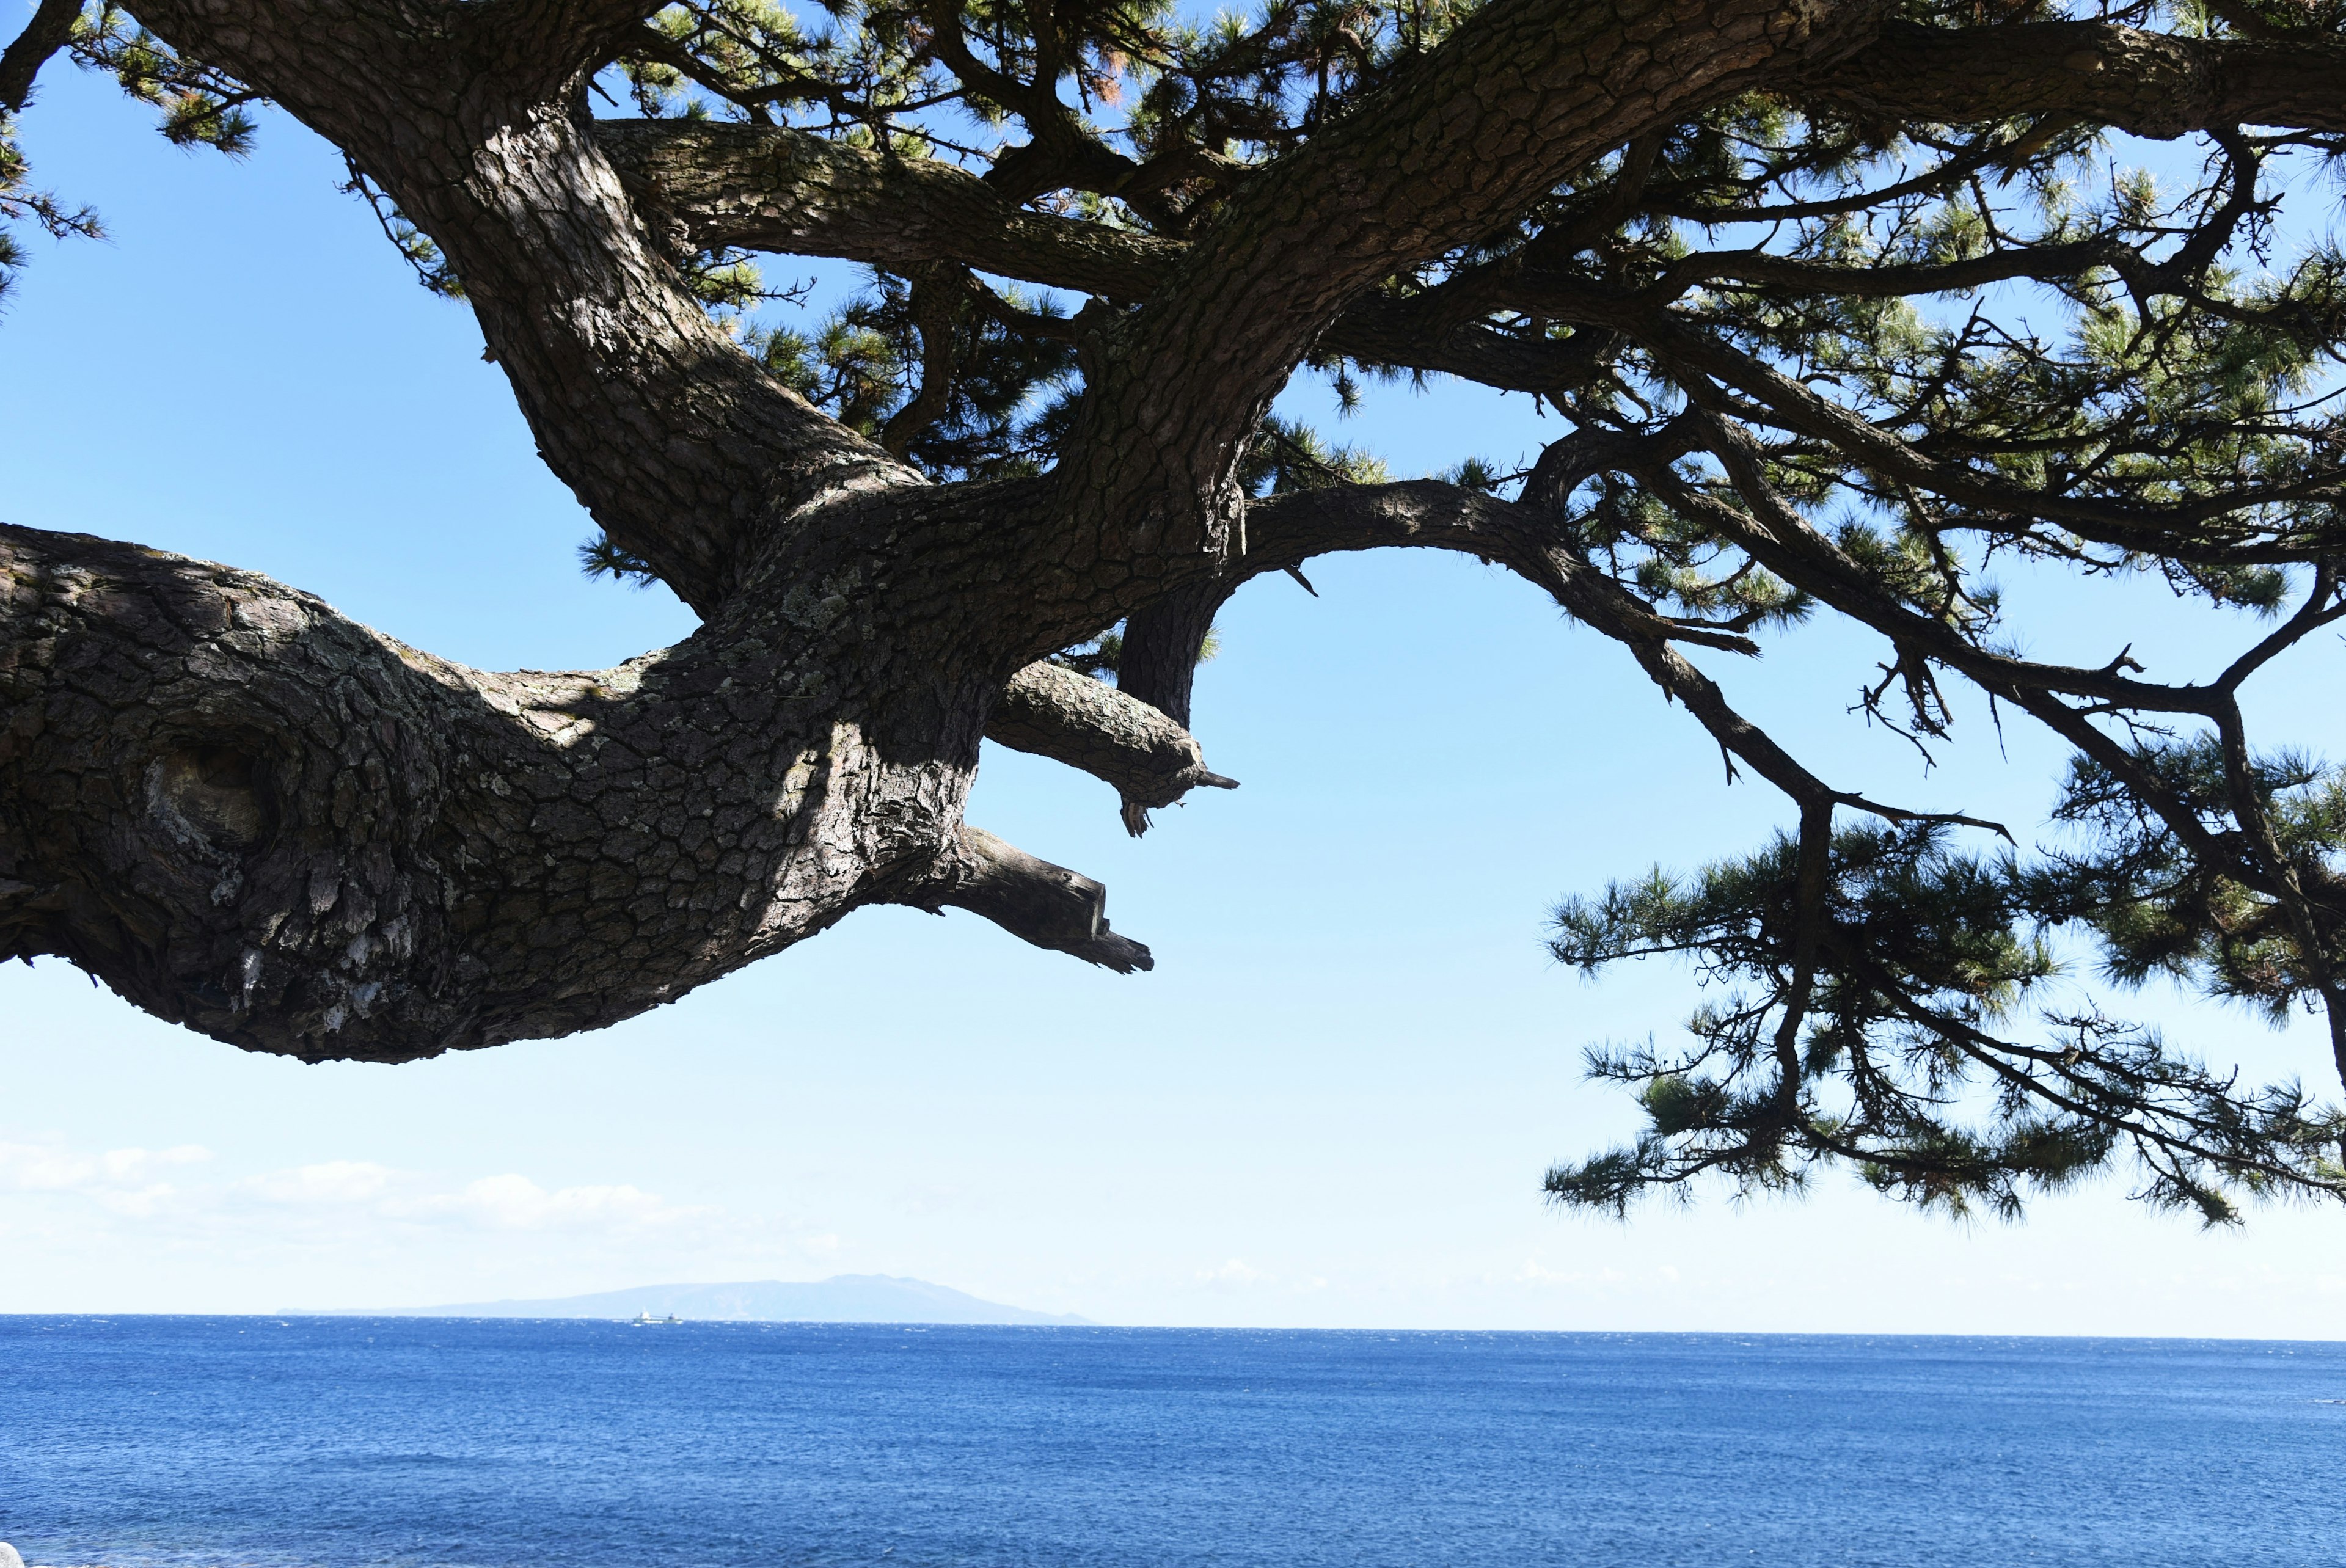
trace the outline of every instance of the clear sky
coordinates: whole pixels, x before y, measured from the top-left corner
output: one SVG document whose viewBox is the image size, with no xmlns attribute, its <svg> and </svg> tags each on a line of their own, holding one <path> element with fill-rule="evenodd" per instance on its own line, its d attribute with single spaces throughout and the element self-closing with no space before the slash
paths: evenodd
<svg viewBox="0 0 2346 1568">
<path fill-rule="evenodd" d="M 2039 1202 L 2025 1226 L 1954 1226 L 1828 1179 L 1807 1199 L 1738 1205 L 1716 1190 L 1616 1223 L 1549 1210 L 1541 1173 L 1632 1130 L 1627 1099 L 1578 1076 L 1583 1044 L 1673 1031 L 1696 995 L 1689 974 L 1659 967 L 1586 983 L 1545 959 L 1543 914 L 1560 894 L 1749 848 L 1786 813 L 1760 785 L 1725 786 L 1716 748 L 1615 650 L 1510 577 L 1457 560 L 1391 555 L 1321 562 L 1316 601 L 1280 577 L 1240 596 L 1199 686 L 1197 727 L 1212 767 L 1240 779 L 1127 840 L 1105 785 L 990 748 L 971 820 L 1108 884 L 1116 924 L 1152 945 L 1156 972 L 1122 978 L 1025 946 L 974 917 L 883 910 L 618 1029 L 392 1068 L 253 1057 L 144 1017 L 56 960 L 0 974 L 0 1311 L 264 1311 L 565 1294 L 661 1281 L 905 1273 L 1034 1308 L 1128 1323 L 2339 1337 L 2346 1331 L 2346 1215 L 2282 1208 L 2218 1235 L 2127 1203 L 2122 1181 Z M 40 181 L 101 208 L 113 239 L 33 250 L 0 332 L 0 517 L 123 538 L 270 573 L 407 642 L 491 668 L 601 667 L 681 636 L 690 621 L 667 596 L 586 582 L 571 554 L 589 523 L 543 466 L 467 312 L 415 288 L 322 143 L 272 114 L 250 162 L 171 150 L 110 87 L 58 73 L 23 124 Z M 1832 778 L 1889 798 L 2038 824 L 2060 753 L 2016 728 L 2002 748 L 1974 705 L 1964 742 L 1926 778 L 1912 750 L 1844 712 L 1880 650 L 1849 629 L 1817 625 L 1752 663 L 1713 662 L 1736 698 Z M 2162 677 L 2206 670 L 2245 630 L 2177 614 L 2142 585 L 2074 585 L 2009 579 L 2022 636 L 2035 651 L 2106 660 L 2126 643 Z M 1376 447 L 1402 475 L 1535 451 L 1542 426 L 1525 402 L 1386 389 L 1336 435 Z M 2327 1052 L 2310 1025 L 2277 1036 L 2241 1015 L 2154 996 L 2144 1004 L 2208 1056 L 2322 1083 Z M 2337 752 L 2339 647 L 2328 641 L 2270 672 L 2259 692 L 2266 735 Z"/>
</svg>

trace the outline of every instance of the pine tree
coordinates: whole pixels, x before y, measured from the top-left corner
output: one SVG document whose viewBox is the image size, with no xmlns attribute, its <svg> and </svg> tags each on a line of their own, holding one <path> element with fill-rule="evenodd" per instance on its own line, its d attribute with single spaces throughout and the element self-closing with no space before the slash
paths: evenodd
<svg viewBox="0 0 2346 1568">
<path fill-rule="evenodd" d="M 609 671 L 491 674 L 436 659 L 264 578 L 87 537 L 0 527 L 0 952 L 64 955 L 147 1010 L 238 1046 L 390 1062 L 610 1023 L 891 901 L 974 910 L 1028 941 L 1122 971 L 1149 967 L 1093 881 L 1035 860 L 962 820 L 982 735 L 1093 773 L 1117 789 L 1126 819 L 1226 784 L 1189 734 L 1192 677 L 1218 610 L 1248 580 L 1331 553 L 1395 546 L 1474 555 L 1528 579 L 1621 646 L 1740 769 L 1780 790 L 1788 830 L 1747 858 L 1655 872 L 1556 911 L 1556 957 L 1593 969 L 1644 954 L 1688 957 L 1714 984 L 1682 1047 L 1598 1053 L 1593 1069 L 1634 1088 L 1650 1120 L 1634 1145 L 1557 1170 L 1548 1190 L 1568 1203 L 1616 1208 L 1713 1172 L 1747 1188 L 1798 1186 L 1821 1162 L 1859 1170 L 1885 1194 L 2010 1213 L 2031 1192 L 2130 1163 L 2145 1197 L 2221 1221 L 2257 1195 L 2346 1196 L 2346 1115 L 2295 1084 L 2249 1088 L 2114 1013 L 2055 1006 L 2047 982 L 2086 960 L 2113 996 L 2153 977 L 2276 1016 L 2323 1014 L 2346 1078 L 2346 775 L 2247 733 L 2240 693 L 2275 658 L 2346 617 L 2346 260 L 2290 238 L 2328 221 L 2321 174 L 2346 154 L 2346 10 L 2330 0 L 1275 0 L 1205 22 L 1155 0 L 46 0 L 0 60 L 0 116 L 56 62 L 112 74 L 178 140 L 235 154 L 270 102 L 330 141 L 423 284 L 473 311 L 546 455 L 599 532 L 586 569 L 668 585 L 702 617 L 688 641 Z M 1869 715 L 1929 746 L 1947 737 L 1958 686 L 2074 753 L 2048 848 L 1928 804 L 1873 800 L 1810 770 L 1680 650 L 1755 656 L 1808 621 L 1842 617 L 1889 649 L 1854 677 Z M 1535 398 L 1559 434 L 1520 473 L 1465 456 L 1442 479 L 1393 480 L 1372 454 L 1269 415 L 1300 366 L 1330 378 L 1341 401 L 1370 381 L 1454 378 Z M 2203 685 L 2156 681 L 2122 648 L 2097 667 L 2044 662 L 1993 589 L 1997 562 L 2150 578 L 2238 632 L 2239 654 Z M 760 257 L 819 257 L 869 268 L 868 287 L 827 319 L 769 287 Z M 0 117 L 0 221 L 93 233 L 97 217 L 38 188 Z M 2116 138 L 2178 144 L 2196 177 L 2163 185 L 2126 167 Z"/>
</svg>

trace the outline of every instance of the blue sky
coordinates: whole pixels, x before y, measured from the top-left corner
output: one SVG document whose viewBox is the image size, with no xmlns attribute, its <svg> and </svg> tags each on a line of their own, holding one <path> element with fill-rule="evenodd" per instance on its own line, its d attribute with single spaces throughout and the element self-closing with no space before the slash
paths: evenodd
<svg viewBox="0 0 2346 1568">
<path fill-rule="evenodd" d="M 1122 979 L 1025 947 L 971 916 L 862 911 L 832 933 L 619 1029 L 392 1069 L 255 1058 L 145 1018 L 56 961 L 0 976 L 0 1310 L 267 1310 L 553 1295 L 657 1281 L 908 1273 L 1032 1307 L 1120 1322 L 2336 1336 L 2346 1329 L 2346 1216 L 2268 1209 L 2231 1235 L 2142 1213 L 2112 1184 L 2039 1205 L 2026 1226 L 1952 1226 L 1828 1180 L 1806 1201 L 1650 1207 L 1624 1226 L 1546 1209 L 1540 1174 L 1632 1128 L 1626 1100 L 1578 1079 L 1584 1044 L 1672 1031 L 1695 994 L 1684 972 L 1625 972 L 1592 985 L 1551 965 L 1539 944 L 1544 911 L 1568 891 L 1749 848 L 1785 814 L 1763 788 L 1724 785 L 1716 748 L 1602 639 L 1571 626 L 1523 584 L 1470 563 L 1392 555 L 1321 562 L 1317 601 L 1277 577 L 1240 596 L 1199 686 L 1197 725 L 1212 766 L 1240 779 L 1126 839 L 1106 786 L 1023 756 L 989 750 L 971 820 L 1107 883 L 1115 921 L 1156 950 L 1155 973 Z M 601 667 L 674 638 L 689 622 L 667 596 L 586 582 L 571 554 L 590 525 L 541 463 L 466 311 L 416 289 L 319 141 L 272 115 L 249 163 L 171 150 L 110 87 L 57 75 L 23 124 L 40 179 L 102 209 L 113 239 L 34 250 L 0 330 L 0 516 L 124 538 L 270 573 L 404 640 L 487 667 Z M 1844 711 L 1879 651 L 1850 629 L 1817 625 L 1753 663 L 1714 662 L 1737 700 L 1832 778 L 1886 798 L 2037 823 L 2060 753 L 2018 728 L 2002 753 L 1978 711 L 1936 772 Z M 2162 677 L 2207 670 L 2243 632 L 2176 612 L 2144 585 L 2078 585 L 2008 578 L 2017 624 L 2035 652 L 2105 660 L 2127 642 Z M 1542 427 L 1525 402 L 1383 388 L 1337 435 L 1380 450 L 1403 475 L 1534 451 Z M 2153 997 L 2177 1036 L 2270 1076 L 2324 1072 L 2317 1033 Z M 2271 671 L 2256 698 L 2268 735 L 2336 752 L 2337 646 L 2326 642 Z"/>
</svg>

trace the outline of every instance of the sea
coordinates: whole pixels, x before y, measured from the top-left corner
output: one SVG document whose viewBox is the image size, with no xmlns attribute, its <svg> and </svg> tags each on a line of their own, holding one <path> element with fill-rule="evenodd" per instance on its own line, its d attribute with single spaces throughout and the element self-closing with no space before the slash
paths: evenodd
<svg viewBox="0 0 2346 1568">
<path fill-rule="evenodd" d="M 33 1563 L 131 1568 L 787 1568 L 842 1563 L 933 1568 L 1566 1568 L 2055 1564 L 2195 1568 L 2346 1564 L 2346 1344 L 2173 1340 L 1035 1328 L 320 1318 L 0 1317 L 0 1533 Z"/>
</svg>

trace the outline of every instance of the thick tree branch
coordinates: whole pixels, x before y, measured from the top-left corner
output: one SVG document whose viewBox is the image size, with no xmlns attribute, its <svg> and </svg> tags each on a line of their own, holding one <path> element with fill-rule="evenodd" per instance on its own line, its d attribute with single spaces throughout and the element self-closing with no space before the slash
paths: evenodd
<svg viewBox="0 0 2346 1568">
<path fill-rule="evenodd" d="M 2327 132 L 2346 131 L 2346 100 L 2336 86 L 2346 74 L 2346 43 L 2312 36 L 2249 40 L 2193 39 L 2096 23 L 2023 23 L 1953 30 L 1885 24 L 1877 41 L 1844 60 L 1810 72 L 1787 96 L 1826 102 L 1892 120 L 1970 123 L 2050 113 L 2163 140 L 2198 130 L 2259 124 Z"/>
<path fill-rule="evenodd" d="M 1184 253 L 1179 243 L 1022 211 L 949 166 L 851 151 L 790 129 L 653 126 L 603 131 L 635 182 L 664 182 L 657 196 L 699 243 L 735 243 L 847 257 L 897 268 L 940 258 L 1120 300 L 1141 297 L 1164 280 Z M 2242 117 L 2320 127 L 2335 107 L 2319 89 L 2346 56 L 2337 46 L 2306 38 L 2270 44 L 2171 38 L 2093 24 L 2029 24 L 1952 32 L 1896 27 L 1882 43 L 1799 86 L 1798 93 L 1936 95 L 1928 109 L 1958 120 L 2041 111 L 2154 131 L 2170 121 L 2220 126 Z M 1329 330 L 1319 347 L 1371 363 L 1454 373 L 1508 390 L 1553 392 L 1586 374 L 1594 340 L 1566 347 L 1457 321 L 1473 274 L 1403 307 L 1363 302 Z M 1667 280 L 1678 287 L 1708 276 L 1781 290 L 1876 295 L 1976 287 L 2003 278 L 2066 276 L 2115 252 L 2091 241 L 1989 257 L 1941 269 L 1835 270 L 1755 253 L 1690 259 Z M 1515 302 L 1484 286 L 1484 309 Z"/>
<path fill-rule="evenodd" d="M 1119 689 L 1159 709 L 1179 726 L 1190 724 L 1195 676 L 1219 610 L 1228 598 L 1234 578 L 1209 578 L 1184 585 L 1158 596 L 1128 615 L 1117 671 Z"/>
<path fill-rule="evenodd" d="M 972 308 L 978 285 L 965 270 L 953 265 L 924 265 L 911 270 L 909 312 L 921 343 L 920 379 L 917 392 L 888 417 L 878 432 L 880 445 L 901 460 L 906 458 L 913 443 L 951 409 L 958 367 L 956 342 L 959 328 Z"/>
<path fill-rule="evenodd" d="M 549 98 L 575 85 L 582 73 L 590 74 L 611 61 L 668 0 L 489 0 L 463 7 L 460 26 L 469 30 L 472 53 L 496 60 L 502 72 L 531 96 Z"/>
<path fill-rule="evenodd" d="M 1382 279 L 1479 238 L 1599 154 L 1802 60 L 1830 59 L 1865 42 L 1872 7 L 1821 0 L 1637 0 L 1615 9 L 1566 0 L 1494 0 L 1383 90 L 1235 192 L 1151 300 L 1117 332 L 1087 397 L 1064 476 L 1073 514 L 1147 550 L 1226 555 L 1237 546 L 1235 469 L 1242 444 L 1294 364 L 1350 302 Z"/>
<path fill-rule="evenodd" d="M 594 133 L 649 224 L 677 249 L 745 249 L 862 261 L 902 274 L 926 264 L 946 263 L 1121 302 L 1144 299 L 1167 279 L 1188 249 L 1187 242 L 1017 208 L 984 182 L 941 160 L 897 158 L 842 145 L 799 129 L 681 120 L 597 121 Z M 1454 374 L 1505 390 L 1551 392 L 1585 377 L 1599 333 L 1568 345 L 1515 337 L 1478 324 L 1431 323 L 1420 304 L 1369 300 L 1357 304 L 1327 331 L 1319 348 L 1368 363 Z"/>
<path fill-rule="evenodd" d="M 0 525 L 0 956 L 61 954 L 151 1013 L 244 1047 L 304 1057 L 395 1061 L 611 1024 L 816 933 L 863 902 L 924 903 L 964 873 L 955 832 L 977 756 L 977 718 L 994 685 L 917 612 L 896 624 L 834 600 L 736 605 L 686 642 L 605 672 L 495 674 L 468 669 L 399 645 L 267 578 L 108 541 Z M 865 662 L 882 636 L 900 649 L 892 687 Z"/>
<path fill-rule="evenodd" d="M 1126 825 L 1137 836 L 1146 829 L 1148 810 L 1174 804 L 1194 787 L 1235 788 L 1235 782 L 1206 769 L 1198 740 L 1155 706 L 1097 680 L 1044 660 L 1026 667 L 1013 677 L 990 708 L 985 737 L 1012 748 L 1046 757 L 1097 777 L 1118 789 Z"/>
</svg>

